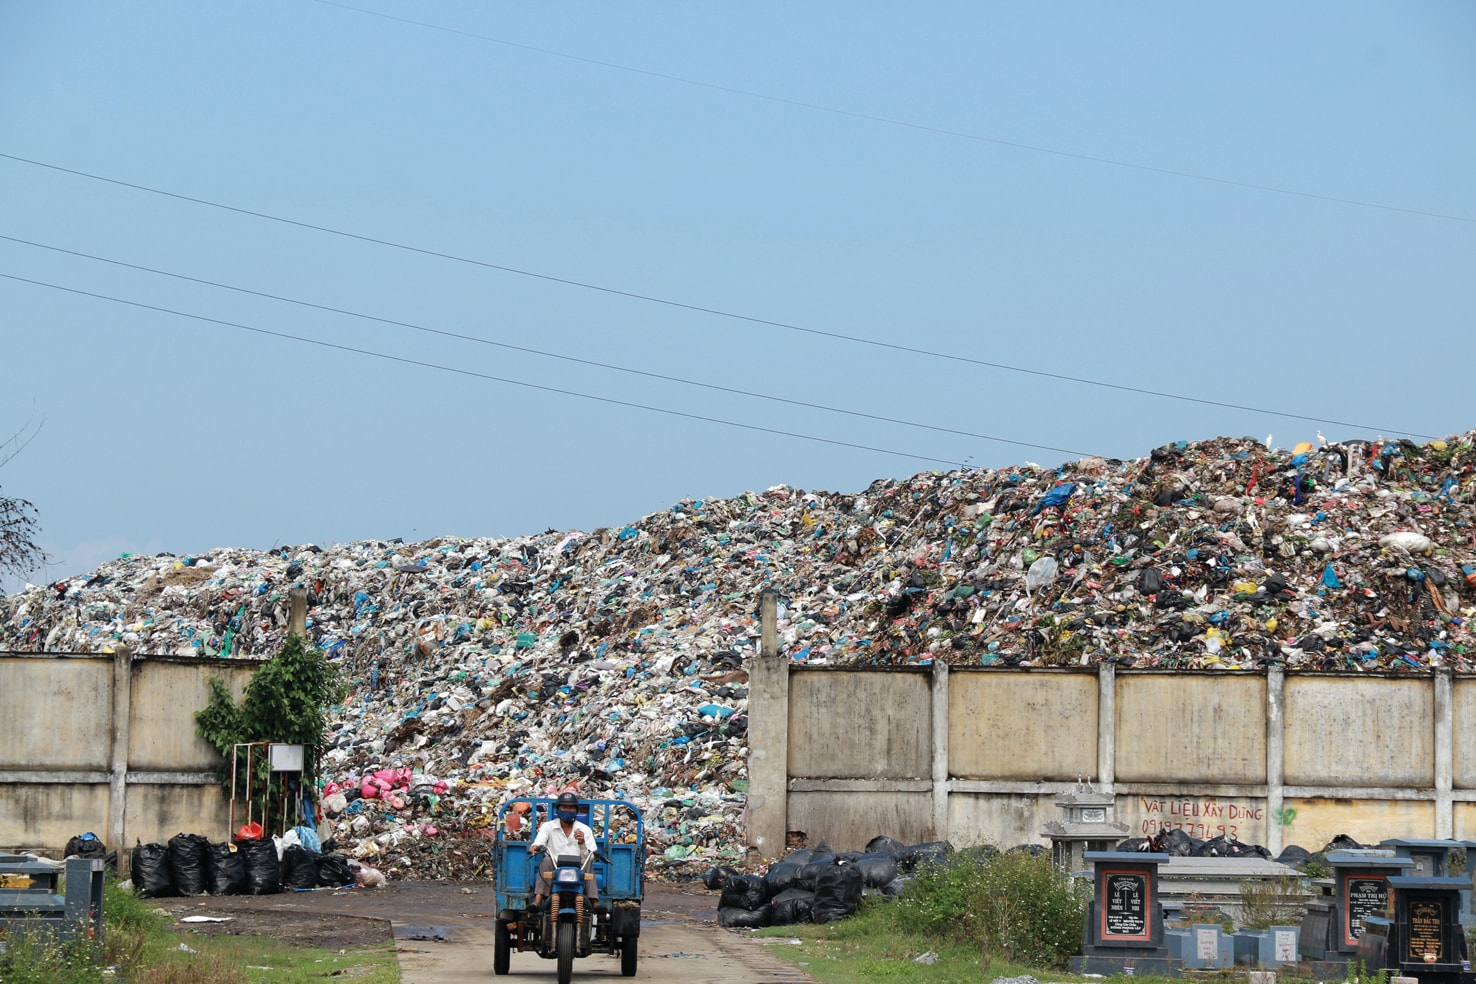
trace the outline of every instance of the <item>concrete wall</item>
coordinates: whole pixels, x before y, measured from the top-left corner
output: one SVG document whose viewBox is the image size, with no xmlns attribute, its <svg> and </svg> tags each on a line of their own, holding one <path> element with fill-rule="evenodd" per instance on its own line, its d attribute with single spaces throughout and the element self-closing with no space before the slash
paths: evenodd
<svg viewBox="0 0 1476 984">
<path fill-rule="evenodd" d="M 877 833 L 909 840 L 948 839 L 956 845 L 1041 843 L 1043 824 L 1061 816 L 1053 801 L 1082 779 L 1116 796 L 1116 817 L 1133 837 L 1179 827 L 1202 839 L 1224 833 L 1277 851 L 1291 842 L 1315 850 L 1340 833 L 1366 843 L 1389 837 L 1476 838 L 1476 680 L 1438 671 L 1432 675 L 1288 674 L 1278 667 L 1257 671 L 1116 671 L 1114 667 L 1040 670 L 951 669 L 945 666 L 861 670 L 812 667 L 761 657 L 752 678 L 764 681 L 750 697 L 750 762 L 787 763 L 787 771 L 761 766 L 750 773 L 749 828 L 768 832 L 755 846 L 771 858 L 785 831 L 803 830 L 812 844 L 824 840 L 838 849 L 857 849 Z"/>
<path fill-rule="evenodd" d="M 126 851 L 136 842 L 162 841 L 179 832 L 201 833 L 218 840 L 227 836 L 229 808 L 214 777 L 221 759 L 195 732 L 194 713 L 207 705 L 211 677 L 221 677 L 238 700 L 258 661 L 165 657 L 133 658 L 126 652 L 104 655 L 0 654 L 0 850 L 32 850 L 57 856 L 71 835 L 95 832 L 126 862 Z"/>
</svg>

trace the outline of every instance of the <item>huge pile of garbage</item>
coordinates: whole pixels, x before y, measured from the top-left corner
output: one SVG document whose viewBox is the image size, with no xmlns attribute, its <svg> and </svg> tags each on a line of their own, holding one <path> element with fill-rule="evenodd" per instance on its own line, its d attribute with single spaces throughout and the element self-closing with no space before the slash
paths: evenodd
<svg viewBox="0 0 1476 984">
<path fill-rule="evenodd" d="M 125 643 L 139 653 L 265 658 L 285 641 L 291 587 L 308 590 L 310 635 L 350 679 L 353 694 L 333 714 L 326 768 L 345 796 L 332 833 L 395 876 L 468 874 L 500 801 L 565 788 L 630 798 L 644 809 L 658 862 L 712 861 L 739 845 L 746 783 L 746 663 L 759 649 L 759 592 L 780 593 L 780 651 L 792 660 L 838 664 L 1085 665 L 1111 660 L 1125 666 L 1231 670 L 1278 662 L 1301 670 L 1471 670 L 1476 661 L 1469 624 L 1476 611 L 1476 431 L 1438 442 L 1363 441 L 1272 449 L 1251 438 L 1172 443 L 1131 461 L 1089 457 L 1059 465 L 930 472 L 845 494 L 777 487 L 728 499 L 688 499 L 623 527 L 498 539 L 442 538 L 119 558 L 85 574 L 0 600 L 0 651 L 97 652 Z M 410 770 L 388 796 L 364 796 L 363 778 L 392 769 Z"/>
</svg>

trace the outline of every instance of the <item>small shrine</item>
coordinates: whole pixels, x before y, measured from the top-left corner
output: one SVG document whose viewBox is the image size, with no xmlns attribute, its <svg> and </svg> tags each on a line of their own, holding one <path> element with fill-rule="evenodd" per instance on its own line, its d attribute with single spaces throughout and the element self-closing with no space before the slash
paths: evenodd
<svg viewBox="0 0 1476 984">
<path fill-rule="evenodd" d="M 1090 784 L 1078 780 L 1076 788 L 1063 794 L 1055 800 L 1055 805 L 1063 811 L 1063 818 L 1045 823 L 1042 833 L 1051 841 L 1053 859 L 1056 865 L 1069 872 L 1083 871 L 1087 866 L 1085 856 L 1087 852 L 1110 852 L 1129 832 L 1129 826 L 1114 821 L 1115 795 L 1095 790 Z"/>
</svg>

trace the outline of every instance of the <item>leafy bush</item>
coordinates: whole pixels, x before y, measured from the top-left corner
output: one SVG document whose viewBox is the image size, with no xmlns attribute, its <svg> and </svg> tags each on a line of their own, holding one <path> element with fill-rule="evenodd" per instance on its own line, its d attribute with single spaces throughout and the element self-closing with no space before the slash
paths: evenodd
<svg viewBox="0 0 1476 984">
<path fill-rule="evenodd" d="M 1302 885 L 1300 879 L 1291 875 L 1277 878 L 1245 880 L 1240 885 L 1239 907 L 1242 927 L 1250 929 L 1265 929 L 1275 925 L 1299 924 L 1305 911 L 1305 900 L 1308 894 Z"/>
<path fill-rule="evenodd" d="M 906 894 L 891 904 L 892 916 L 899 931 L 981 946 L 986 959 L 1001 959 L 1038 967 L 1062 967 L 1079 948 L 1088 896 L 1086 886 L 1072 882 L 1046 855 L 1008 852 L 989 858 L 961 857 L 948 864 L 924 869 Z"/>
</svg>

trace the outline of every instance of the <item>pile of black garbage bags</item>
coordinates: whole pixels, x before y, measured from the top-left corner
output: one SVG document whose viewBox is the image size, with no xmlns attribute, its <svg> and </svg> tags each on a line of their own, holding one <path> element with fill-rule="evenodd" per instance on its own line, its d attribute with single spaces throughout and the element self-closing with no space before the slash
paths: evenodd
<svg viewBox="0 0 1476 984">
<path fill-rule="evenodd" d="M 855 913 L 864 895 L 875 894 L 892 897 L 903 893 L 919 866 L 944 861 L 951 850 L 946 842 L 931 842 L 908 846 L 886 835 L 873 838 L 862 852 L 835 852 L 823 843 L 819 847 L 794 850 L 769 866 L 766 874 L 745 875 L 726 865 L 710 869 L 702 879 L 707 888 L 720 891 L 718 921 L 723 927 L 747 928 L 804 923 L 829 923 Z"/>
<path fill-rule="evenodd" d="M 1117 844 L 1115 850 L 1123 852 L 1155 852 L 1177 857 L 1258 857 L 1273 859 L 1269 850 L 1261 845 L 1247 844 L 1232 837 L 1220 836 L 1205 840 L 1195 838 L 1180 829 L 1167 829 L 1150 838 L 1129 838 Z M 1298 845 L 1288 845 L 1273 860 L 1298 867 L 1331 851 L 1357 849 L 1362 845 L 1346 834 L 1338 834 L 1315 854 Z"/>
<path fill-rule="evenodd" d="M 135 890 L 140 896 L 153 898 L 196 895 L 273 894 L 281 891 L 355 885 L 355 874 L 347 858 L 333 852 L 331 841 L 321 845 L 325 850 L 314 850 L 299 843 L 279 848 L 278 842 L 270 836 L 238 837 L 231 843 L 211 843 L 204 835 L 179 833 L 166 844 L 138 844 L 131 854 L 131 873 Z"/>
</svg>

